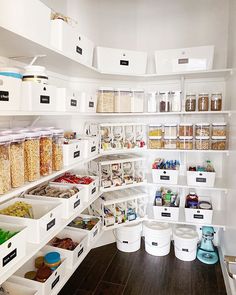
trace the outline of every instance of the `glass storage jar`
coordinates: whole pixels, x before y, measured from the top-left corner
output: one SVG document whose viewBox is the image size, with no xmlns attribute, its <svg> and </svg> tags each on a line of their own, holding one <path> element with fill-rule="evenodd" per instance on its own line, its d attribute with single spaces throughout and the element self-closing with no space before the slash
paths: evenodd
<svg viewBox="0 0 236 295">
<path fill-rule="evenodd" d="M 171 105 L 171 111 L 174 112 L 180 112 L 181 110 L 181 91 L 172 91 L 170 92 L 169 93 L 169 97 Z"/>
<path fill-rule="evenodd" d="M 34 181 L 40 178 L 40 132 L 36 132 L 30 131 L 25 133 L 24 155 L 24 159 L 25 171 L 25 181 Z"/>
<path fill-rule="evenodd" d="M 208 111 L 209 109 L 209 94 L 205 93 L 202 93 L 198 95 L 198 111 Z"/>
<path fill-rule="evenodd" d="M 186 95 L 185 106 L 185 111 L 188 112 L 192 112 L 196 111 L 196 94 L 190 93 Z"/>
<path fill-rule="evenodd" d="M 10 160 L 11 178 L 11 185 L 14 189 L 23 185 L 25 181 L 24 170 L 24 147 L 25 137 L 24 133 L 14 133 L 10 136 L 12 136 L 12 141 L 10 145 L 10 156 L 11 162 Z"/>
<path fill-rule="evenodd" d="M 221 111 L 222 109 L 222 93 L 214 93 L 216 94 L 212 94 L 211 97 L 211 111 Z"/>
<path fill-rule="evenodd" d="M 158 98 L 159 102 L 159 112 L 170 112 L 171 106 L 170 107 L 170 102 L 169 93 L 167 92 L 159 92 Z"/>
<path fill-rule="evenodd" d="M 195 136 L 210 136 L 210 124 L 208 123 L 199 123 L 195 125 Z"/>
<path fill-rule="evenodd" d="M 221 122 L 223 123 L 212 123 L 212 136 L 227 136 L 227 123 Z"/>
<path fill-rule="evenodd" d="M 193 148 L 193 137 L 191 136 L 180 136 L 179 139 L 179 145 L 178 145 L 180 150 L 192 150 Z"/>
<path fill-rule="evenodd" d="M 131 112 L 131 91 L 128 89 L 116 89 L 114 93 L 114 111 L 120 113 Z"/>
<path fill-rule="evenodd" d="M 221 137 L 212 136 L 212 141 L 211 146 L 212 150 L 226 150 L 227 148 L 227 140 L 226 136 L 219 136 Z"/>
<path fill-rule="evenodd" d="M 41 133 L 40 142 L 40 172 L 41 176 L 46 176 L 52 173 L 52 131 L 48 130 L 43 130 L 39 133 Z"/>
<path fill-rule="evenodd" d="M 52 144 L 52 167 L 53 171 L 58 171 L 62 169 L 63 167 L 63 147 L 64 137 L 64 133 L 63 129 L 55 129 L 51 131 L 53 132 Z"/>
<path fill-rule="evenodd" d="M 197 136 L 195 139 L 195 148 L 198 150 L 209 150 L 210 148 L 210 137 L 208 136 L 203 137 L 201 136 Z"/>
<path fill-rule="evenodd" d="M 99 88 L 97 95 L 98 96 L 97 105 L 97 112 L 100 113 L 109 113 L 114 112 L 114 89 L 109 87 L 105 88 Z"/>
<path fill-rule="evenodd" d="M 179 124 L 179 136 L 193 136 L 193 124 L 186 123 L 183 123 Z"/>
<path fill-rule="evenodd" d="M 1 135 L 0 138 L 0 194 L 4 194 L 8 192 L 11 188 L 11 184 L 10 165 L 10 144 L 12 140 L 12 137 L 9 135 Z"/>
<path fill-rule="evenodd" d="M 157 112 L 157 103 L 156 92 L 149 92 L 149 94 L 148 92 L 146 96 L 147 102 L 147 110 L 149 113 L 153 113 Z"/>
<path fill-rule="evenodd" d="M 154 125 L 149 125 L 149 137 L 153 137 L 154 135 L 154 137 L 158 136 L 162 136 L 162 126 L 161 124 L 158 124 Z"/>
<path fill-rule="evenodd" d="M 163 147 L 163 143 L 162 136 L 158 136 L 150 138 L 149 139 L 149 148 L 152 149 L 162 149 Z"/>
<path fill-rule="evenodd" d="M 164 127 L 164 134 L 165 138 L 167 136 L 172 136 L 177 137 L 177 124 L 165 124 Z"/>
<path fill-rule="evenodd" d="M 164 148 L 167 149 L 177 149 L 177 137 L 173 136 L 165 136 L 164 139 Z"/>
</svg>

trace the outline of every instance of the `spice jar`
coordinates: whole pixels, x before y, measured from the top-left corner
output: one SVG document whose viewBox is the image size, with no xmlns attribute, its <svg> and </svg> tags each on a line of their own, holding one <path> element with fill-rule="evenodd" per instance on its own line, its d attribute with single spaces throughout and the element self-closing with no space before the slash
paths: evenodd
<svg viewBox="0 0 236 295">
<path fill-rule="evenodd" d="M 164 137 L 164 148 L 167 149 L 176 149 L 177 147 L 177 137 L 173 136 L 167 136 L 169 137 Z"/>
<path fill-rule="evenodd" d="M 170 112 L 170 108 L 169 93 L 167 92 L 160 92 L 159 95 L 159 111 L 162 112 Z"/>
<path fill-rule="evenodd" d="M 226 136 L 227 134 L 227 123 L 223 123 L 225 122 L 221 123 L 212 123 L 212 136 Z"/>
<path fill-rule="evenodd" d="M 162 149 L 163 147 L 163 143 L 162 138 L 161 136 L 157 136 L 155 137 L 149 138 L 149 148 L 152 149 Z"/>
<path fill-rule="evenodd" d="M 164 136 L 172 136 L 176 137 L 177 135 L 177 124 L 165 124 L 164 127 Z"/>
<path fill-rule="evenodd" d="M 161 124 L 157 124 L 155 125 L 149 125 L 149 137 L 153 137 L 162 136 L 162 126 Z"/>
<path fill-rule="evenodd" d="M 181 91 L 172 91 L 170 92 L 169 93 L 169 99 L 171 103 L 171 111 L 174 112 L 180 112 L 181 110 Z"/>
<path fill-rule="evenodd" d="M 40 142 L 40 172 L 41 176 L 45 176 L 51 174 L 52 172 L 52 132 L 49 130 L 43 130 L 39 133 L 41 133 Z"/>
<path fill-rule="evenodd" d="M 63 129 L 56 129 L 52 130 L 53 134 L 52 143 L 52 167 L 53 171 L 58 171 L 62 169 L 63 167 L 63 149 L 64 133 Z"/>
<path fill-rule="evenodd" d="M 11 185 L 10 166 L 10 144 L 12 140 L 12 137 L 8 135 L 1 135 L 0 138 L 0 194 L 4 194 L 10 190 L 11 189 Z"/>
<path fill-rule="evenodd" d="M 216 94 L 212 94 L 211 97 L 211 111 L 221 111 L 222 109 L 222 93 L 214 93 Z"/>
<path fill-rule="evenodd" d="M 208 111 L 209 109 L 209 94 L 203 93 L 201 94 L 199 94 L 198 99 L 198 111 Z"/>
<path fill-rule="evenodd" d="M 210 148 L 210 137 L 208 136 L 203 137 L 199 136 L 198 135 L 195 139 L 195 146 L 197 150 L 209 150 Z"/>
<path fill-rule="evenodd" d="M 185 106 L 185 111 L 188 112 L 192 112 L 196 111 L 196 94 L 188 94 L 186 95 Z"/>
<path fill-rule="evenodd" d="M 193 124 L 186 123 L 183 123 L 179 124 L 179 136 L 193 136 Z"/>
<path fill-rule="evenodd" d="M 193 148 L 193 137 L 191 136 L 183 136 L 179 137 L 179 149 L 182 150 L 192 150 Z"/>
<path fill-rule="evenodd" d="M 100 112 L 103 113 L 103 112 L 106 113 L 114 112 L 114 89 L 109 87 L 105 88 L 99 88 L 97 95 L 98 96 L 97 107 L 97 112 L 100 113 Z"/>
<path fill-rule="evenodd" d="M 120 112 L 122 113 L 127 112 L 131 112 L 131 91 L 128 89 L 116 89 L 114 95 L 114 111 L 119 113 Z"/>
<path fill-rule="evenodd" d="M 25 181 L 24 170 L 24 147 L 25 137 L 24 133 L 14 133 L 10 136 L 12 136 L 12 141 L 10 145 L 10 156 L 11 162 L 10 160 L 11 180 L 11 185 L 14 189 L 23 185 Z"/>
<path fill-rule="evenodd" d="M 30 131 L 25 133 L 24 157 L 25 173 L 25 181 L 34 181 L 40 178 L 40 143 L 39 145 L 40 137 L 40 132 L 36 132 Z"/>
<path fill-rule="evenodd" d="M 210 124 L 208 123 L 198 123 L 200 124 L 196 124 L 195 127 L 195 136 L 210 136 Z"/>
<path fill-rule="evenodd" d="M 211 146 L 212 150 L 225 150 L 227 149 L 227 145 L 226 136 L 219 136 L 221 137 L 212 136 L 212 144 Z"/>
</svg>

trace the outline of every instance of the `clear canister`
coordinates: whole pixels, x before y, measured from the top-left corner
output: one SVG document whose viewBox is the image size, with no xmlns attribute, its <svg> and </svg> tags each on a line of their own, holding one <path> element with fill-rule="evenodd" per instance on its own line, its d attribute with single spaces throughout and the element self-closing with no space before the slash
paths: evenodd
<svg viewBox="0 0 236 295">
<path fill-rule="evenodd" d="M 53 171 L 58 171 L 62 169 L 63 167 L 63 150 L 64 134 L 64 130 L 62 129 L 55 129 L 51 131 L 53 132 L 52 144 L 52 167 Z"/>
<path fill-rule="evenodd" d="M 167 92 L 159 92 L 158 98 L 159 102 L 159 112 L 170 112 L 171 108 L 170 101 L 169 93 Z"/>
<path fill-rule="evenodd" d="M 214 93 L 216 94 L 212 94 L 211 97 L 211 111 L 221 111 L 222 109 L 222 93 Z"/>
<path fill-rule="evenodd" d="M 40 172 L 41 176 L 45 176 L 51 174 L 52 172 L 52 131 L 48 130 L 43 130 L 39 133 L 41 133 L 40 142 Z"/>
<path fill-rule="evenodd" d="M 163 143 L 162 136 L 154 136 L 156 137 L 149 138 L 149 148 L 152 149 L 162 149 L 163 147 Z"/>
<path fill-rule="evenodd" d="M 100 113 L 107 113 L 114 112 L 114 89 L 109 87 L 105 87 L 107 88 L 99 88 L 98 92 L 97 93 L 98 100 L 97 103 L 97 112 Z"/>
<path fill-rule="evenodd" d="M 210 136 L 210 124 L 208 123 L 199 123 L 195 125 L 195 136 Z"/>
<path fill-rule="evenodd" d="M 179 149 L 182 150 L 192 150 L 193 148 L 193 137 L 191 136 L 180 136 L 179 139 Z"/>
<path fill-rule="evenodd" d="M 149 113 L 153 113 L 157 112 L 157 103 L 156 92 L 150 92 L 146 94 L 147 104 L 147 110 Z"/>
<path fill-rule="evenodd" d="M 162 126 L 161 124 L 157 124 L 155 125 L 149 125 L 149 137 L 153 137 L 162 136 Z"/>
<path fill-rule="evenodd" d="M 164 134 L 165 138 L 167 136 L 172 136 L 177 137 L 177 124 L 165 124 L 164 127 Z"/>
<path fill-rule="evenodd" d="M 212 123 L 212 136 L 227 136 L 227 123 L 223 122 L 221 123 Z"/>
<path fill-rule="evenodd" d="M 198 111 L 208 111 L 209 109 L 209 94 L 207 93 L 202 93 L 198 95 Z"/>
<path fill-rule="evenodd" d="M 127 112 L 131 112 L 131 91 L 128 89 L 116 89 L 115 92 L 115 97 L 114 95 L 115 103 L 115 107 L 114 111 L 120 113 L 120 112 L 122 113 Z"/>
<path fill-rule="evenodd" d="M 170 93 L 169 91 L 169 95 L 171 106 L 171 111 L 174 112 L 180 112 L 181 110 L 181 91 L 171 91 Z"/>
<path fill-rule="evenodd" d="M 179 125 L 179 136 L 185 136 L 183 137 L 189 136 L 193 136 L 193 124 L 189 123 L 191 124 L 187 123 L 182 123 L 180 124 Z"/>
<path fill-rule="evenodd" d="M 192 112 L 196 111 L 196 94 L 192 93 L 190 93 L 186 95 L 185 106 L 185 111 L 188 112 Z"/>
<path fill-rule="evenodd" d="M 227 148 L 227 140 L 226 136 L 212 136 L 212 141 L 211 146 L 212 150 L 226 150 Z"/>
<path fill-rule="evenodd" d="M 208 136 L 203 137 L 199 136 L 198 135 L 195 139 L 195 146 L 197 150 L 209 150 L 210 148 L 210 137 Z"/>
<path fill-rule="evenodd" d="M 131 92 L 131 112 L 140 113 L 144 112 L 144 106 L 145 94 L 144 90 L 140 89 L 132 89 Z"/>
<path fill-rule="evenodd" d="M 24 168 L 24 147 L 25 137 L 24 133 L 14 133 L 10 136 L 12 136 L 12 141 L 10 145 L 10 155 L 11 181 L 11 185 L 14 189 L 23 185 L 25 181 Z"/>
<path fill-rule="evenodd" d="M 177 149 L 177 137 L 173 136 L 165 136 L 164 139 L 164 148 L 167 149 Z"/>
<path fill-rule="evenodd" d="M 11 184 L 10 165 L 10 144 L 12 140 L 12 137 L 8 135 L 1 135 L 0 138 L 0 194 L 4 194 L 8 192 L 11 188 Z"/>
</svg>

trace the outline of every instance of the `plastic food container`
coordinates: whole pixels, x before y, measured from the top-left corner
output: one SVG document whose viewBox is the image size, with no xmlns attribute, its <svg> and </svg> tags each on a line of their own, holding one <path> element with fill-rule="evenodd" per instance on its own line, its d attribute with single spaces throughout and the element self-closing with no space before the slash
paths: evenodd
<svg viewBox="0 0 236 295">
<path fill-rule="evenodd" d="M 212 136 L 226 136 L 227 134 L 227 123 L 221 122 L 223 123 L 212 123 Z"/>
<path fill-rule="evenodd" d="M 212 150 L 226 150 L 227 148 L 227 140 L 226 136 L 219 136 L 221 137 L 212 136 L 212 142 L 211 146 Z"/>
<path fill-rule="evenodd" d="M 115 112 L 131 112 L 131 91 L 128 89 L 119 89 L 115 90 Z"/>
<path fill-rule="evenodd" d="M 137 113 L 141 113 L 144 112 L 144 101 L 145 95 L 144 90 L 132 89 L 131 92 L 131 112 Z"/>
<path fill-rule="evenodd" d="M 179 124 L 179 134 L 180 138 L 182 136 L 193 136 L 193 124 L 183 123 L 184 124 Z"/>
<path fill-rule="evenodd" d="M 160 92 L 159 95 L 159 112 L 170 112 L 171 108 L 170 101 L 169 93 L 167 92 Z"/>
<path fill-rule="evenodd" d="M 184 137 L 179 137 L 179 149 L 182 150 L 192 150 L 193 148 L 193 137 L 191 136 L 182 136 Z"/>
<path fill-rule="evenodd" d="M 210 136 L 210 124 L 208 123 L 198 123 L 200 124 L 196 124 L 195 127 L 195 136 L 199 136 L 203 137 L 206 136 Z"/>
<path fill-rule="evenodd" d="M 154 137 L 162 136 L 162 125 L 160 124 L 156 124 L 158 125 L 149 125 L 149 138 Z"/>
<path fill-rule="evenodd" d="M 0 194 L 3 194 L 7 192 L 11 189 L 11 185 L 10 168 L 10 143 L 12 140 L 11 136 L 6 136 L 2 135 L 1 137 L 0 135 Z"/>
<path fill-rule="evenodd" d="M 34 181 L 40 178 L 40 132 L 36 132 L 30 131 L 25 133 L 25 146 L 24 150 L 25 164 L 25 181 Z"/>
<path fill-rule="evenodd" d="M 23 185 L 25 180 L 24 171 L 24 147 L 25 137 L 24 133 L 15 133 L 11 135 L 12 137 L 12 141 L 10 145 L 10 156 L 11 162 L 10 160 L 11 180 L 11 185 L 14 189 Z"/>
<path fill-rule="evenodd" d="M 40 172 L 41 176 L 45 176 L 51 174 L 52 172 L 52 132 L 49 130 L 43 130 L 39 132 L 41 133 L 40 141 Z"/>
<path fill-rule="evenodd" d="M 167 149 L 176 149 L 177 147 L 177 137 L 173 136 L 167 136 L 169 137 L 164 137 L 164 148 Z"/>
<path fill-rule="evenodd" d="M 155 137 L 149 138 L 149 148 L 152 149 L 162 149 L 163 147 L 163 141 L 161 136 L 157 136 Z"/>
<path fill-rule="evenodd" d="M 211 97 L 211 111 L 221 111 L 222 109 L 222 93 L 214 93 L 216 94 L 212 94 Z"/>
<path fill-rule="evenodd" d="M 195 140 L 195 148 L 198 150 L 209 150 L 210 148 L 210 137 L 208 136 L 203 137 L 197 136 Z"/>
<path fill-rule="evenodd" d="M 196 94 L 187 94 L 186 96 L 185 107 L 185 111 L 188 112 L 192 112 L 196 111 Z"/>
<path fill-rule="evenodd" d="M 169 96 L 171 104 L 171 111 L 174 112 L 180 112 L 181 110 L 181 91 L 171 91 L 170 93 L 169 91 Z"/>
<path fill-rule="evenodd" d="M 45 67 L 36 65 L 29 65 L 25 67 L 25 72 L 24 72 L 22 80 L 25 81 L 35 82 L 37 83 L 48 84 L 48 76 L 47 76 Z"/>
<path fill-rule="evenodd" d="M 167 137 L 172 136 L 177 137 L 177 124 L 165 124 L 164 127 L 164 136 Z"/>
<path fill-rule="evenodd" d="M 63 149 L 64 133 L 63 129 L 56 129 L 52 130 L 53 134 L 52 143 L 52 167 L 53 171 L 58 171 L 62 169 L 63 167 Z"/>
<path fill-rule="evenodd" d="M 98 93 L 97 111 L 98 113 L 102 112 L 107 113 L 114 112 L 114 89 L 112 88 L 106 87 L 108 88 L 99 88 Z"/>
<path fill-rule="evenodd" d="M 148 92 L 146 96 L 147 98 L 147 110 L 149 113 L 153 113 L 157 112 L 157 103 L 156 92 L 149 92 L 149 94 Z"/>
<path fill-rule="evenodd" d="M 205 93 L 201 93 L 203 94 L 199 94 L 198 99 L 198 111 L 208 111 L 209 109 L 209 94 Z"/>
</svg>

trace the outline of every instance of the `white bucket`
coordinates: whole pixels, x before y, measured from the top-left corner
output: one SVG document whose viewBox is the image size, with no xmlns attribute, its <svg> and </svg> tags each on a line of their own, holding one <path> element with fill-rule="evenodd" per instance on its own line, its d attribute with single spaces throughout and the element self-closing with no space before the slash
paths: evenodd
<svg viewBox="0 0 236 295">
<path fill-rule="evenodd" d="M 143 234 L 145 238 L 145 248 L 146 252 L 152 255 L 157 256 L 163 256 L 169 254 L 170 250 L 171 235 L 172 231 L 170 226 L 168 223 L 148 222 L 144 222 L 143 225 Z"/>
<path fill-rule="evenodd" d="M 197 251 L 197 244 L 199 239 L 197 231 L 190 227 L 184 226 L 180 227 L 176 227 L 173 232 L 175 255 L 178 259 L 185 261 L 191 261 L 195 260 Z"/>
<path fill-rule="evenodd" d="M 141 243 L 141 242 L 142 223 L 140 223 L 133 225 L 129 225 L 115 229 L 115 234 L 117 246 L 118 250 L 125 252 L 134 252 L 140 249 Z"/>
</svg>

